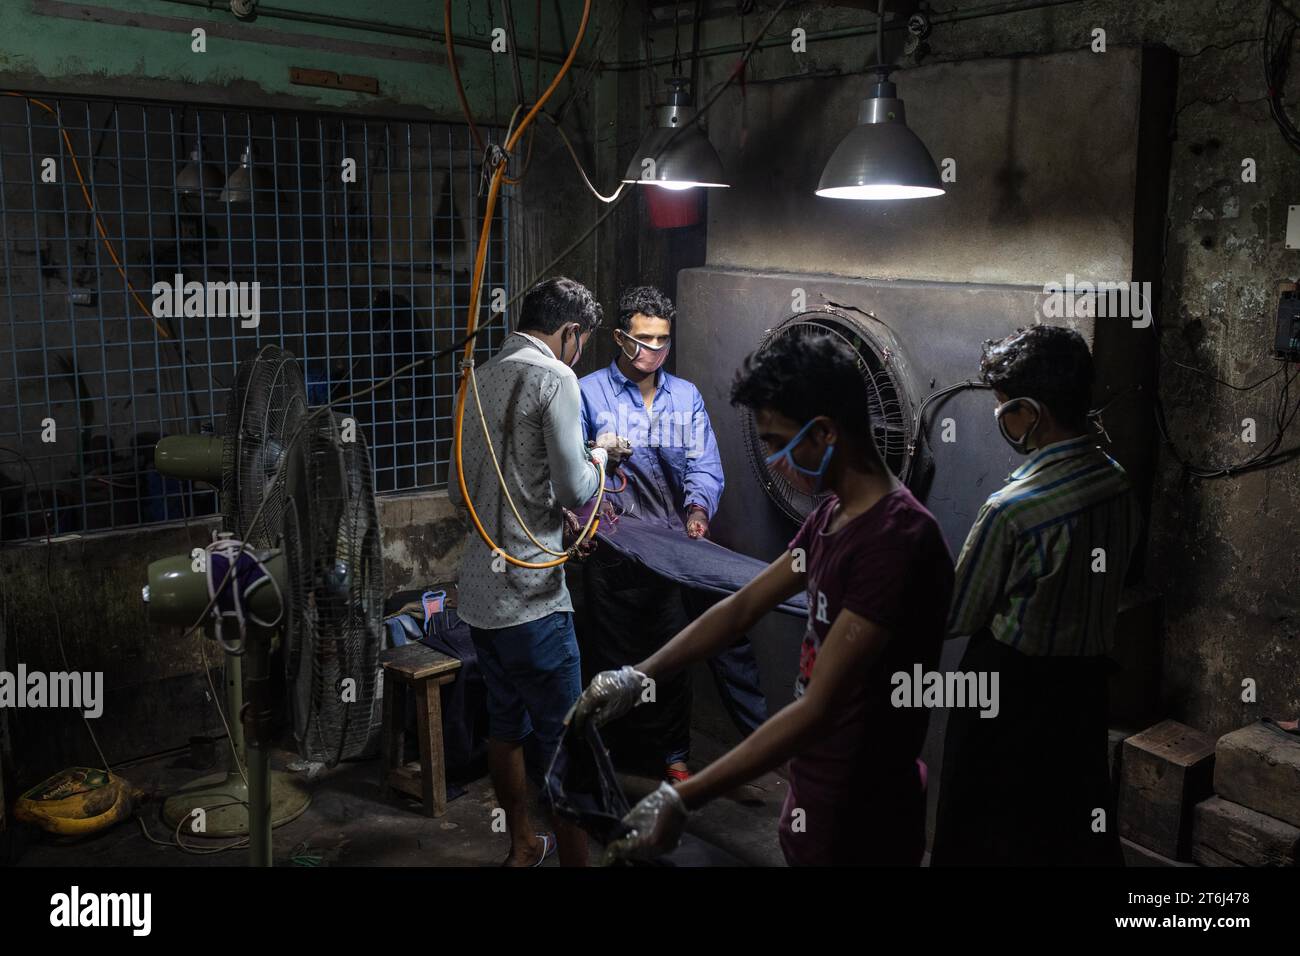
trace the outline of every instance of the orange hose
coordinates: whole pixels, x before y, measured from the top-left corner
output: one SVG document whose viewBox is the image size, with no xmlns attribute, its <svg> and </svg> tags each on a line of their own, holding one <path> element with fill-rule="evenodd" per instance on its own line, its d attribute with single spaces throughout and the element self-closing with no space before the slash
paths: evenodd
<svg viewBox="0 0 1300 956">
<path fill-rule="evenodd" d="M 59 120 L 57 111 L 39 99 L 18 92 L 0 91 L 0 95 L 25 99 L 41 108 L 54 117 L 59 131 L 67 148 L 69 156 L 86 204 L 94 219 L 97 229 L 113 263 L 137 304 L 162 336 L 169 339 L 174 337 L 157 320 L 130 281 L 93 203 L 85 180 L 76 157 L 75 150 L 68 134 Z"/>
<path fill-rule="evenodd" d="M 467 336 L 460 383 L 458 388 L 454 437 L 454 451 L 459 488 L 476 531 L 492 553 L 519 567 L 531 569 L 546 569 L 562 565 L 569 560 L 569 555 L 544 562 L 528 562 L 505 553 L 493 540 L 483 525 L 473 505 L 463 474 L 463 449 L 462 436 L 468 379 L 475 346 L 473 335 L 477 328 L 479 297 L 495 207 L 506 165 L 502 163 L 496 166 L 490 183 L 471 284 Z M 585 34 L 591 11 L 592 0 L 585 0 L 583 13 L 574 42 L 566 59 L 552 81 L 504 145 L 504 152 L 508 155 L 517 143 L 522 134 L 557 88 L 571 67 Z M 450 0 L 446 0 L 444 11 L 446 41 L 450 52 L 452 48 L 450 16 Z M 464 99 L 452 56 L 453 66 L 452 73 L 464 104 Z M 599 479 L 603 489 L 604 471 L 598 465 Z M 593 535 L 596 525 L 594 521 L 587 536 Z"/>
</svg>

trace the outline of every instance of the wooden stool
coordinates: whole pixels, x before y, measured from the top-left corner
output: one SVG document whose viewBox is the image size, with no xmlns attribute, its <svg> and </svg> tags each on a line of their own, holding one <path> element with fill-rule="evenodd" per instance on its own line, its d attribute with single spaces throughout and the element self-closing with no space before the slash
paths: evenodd
<svg viewBox="0 0 1300 956">
<path fill-rule="evenodd" d="M 383 699 L 384 775 L 382 782 L 385 794 L 396 791 L 421 799 L 426 815 L 436 817 L 446 813 L 445 764 L 440 687 L 454 679 L 462 662 L 418 643 L 412 643 L 383 652 L 380 657 L 384 670 L 385 682 Z M 406 696 L 408 689 L 414 692 L 420 755 L 419 762 L 406 763 L 404 759 Z"/>
</svg>

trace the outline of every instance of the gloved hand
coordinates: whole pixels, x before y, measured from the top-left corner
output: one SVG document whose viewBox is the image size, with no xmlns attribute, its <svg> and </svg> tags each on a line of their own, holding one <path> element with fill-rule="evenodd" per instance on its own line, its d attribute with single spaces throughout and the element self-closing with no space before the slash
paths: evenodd
<svg viewBox="0 0 1300 956">
<path fill-rule="evenodd" d="M 628 440 L 618 436 L 612 432 L 607 432 L 597 436 L 595 440 L 595 446 L 603 449 L 608 453 L 609 463 L 607 471 L 612 471 L 632 454 L 633 449 Z"/>
<path fill-rule="evenodd" d="M 603 861 L 605 865 L 624 860 L 649 860 L 669 852 L 676 848 L 684 831 L 688 813 L 682 799 L 673 786 L 663 781 L 659 787 L 636 804 L 622 820 L 631 829 L 628 835 L 612 842 L 607 846 Z"/>
<path fill-rule="evenodd" d="M 706 536 L 708 530 L 708 523 L 707 514 L 704 508 L 698 505 L 693 505 L 689 507 L 686 525 L 686 532 L 689 537 L 696 539 Z"/>
<path fill-rule="evenodd" d="M 572 718 L 575 727 L 581 727 L 587 719 L 592 719 L 598 727 L 630 711 L 640 702 L 642 692 L 647 676 L 628 665 L 616 670 L 608 670 L 597 673 L 575 703 Z"/>
</svg>

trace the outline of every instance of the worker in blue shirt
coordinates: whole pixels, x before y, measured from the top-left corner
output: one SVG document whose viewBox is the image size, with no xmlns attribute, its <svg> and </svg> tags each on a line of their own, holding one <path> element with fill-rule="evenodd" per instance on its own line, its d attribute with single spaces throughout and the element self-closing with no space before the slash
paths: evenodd
<svg viewBox="0 0 1300 956">
<path fill-rule="evenodd" d="M 609 366 L 580 379 L 583 429 L 588 442 L 611 432 L 628 440 L 634 450 L 622 466 L 627 488 L 605 495 L 612 512 L 675 528 L 693 539 L 705 536 L 725 485 L 719 449 L 700 392 L 694 385 L 662 369 L 670 348 L 675 306 L 665 294 L 650 285 L 627 289 L 621 296 L 614 338 L 620 352 Z M 722 597 L 672 582 L 616 554 L 612 548 L 596 549 L 581 567 L 582 606 L 575 617 L 585 676 L 642 660 Z M 605 730 L 606 742 L 624 764 L 658 765 L 656 771 L 671 781 L 686 780 L 690 743 L 690 685 L 688 672 L 655 686 L 655 707 L 643 707 Z M 767 718 L 766 701 L 760 688 L 758 667 L 747 637 L 708 662 L 721 698 L 739 732 L 746 736 Z M 621 488 L 621 479 L 610 476 L 606 485 Z"/>
</svg>

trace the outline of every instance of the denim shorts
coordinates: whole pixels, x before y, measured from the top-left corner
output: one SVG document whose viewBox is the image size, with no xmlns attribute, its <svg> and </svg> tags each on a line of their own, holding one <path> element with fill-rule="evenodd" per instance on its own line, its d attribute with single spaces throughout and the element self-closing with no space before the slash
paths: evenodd
<svg viewBox="0 0 1300 956">
<path fill-rule="evenodd" d="M 504 742 L 520 742 L 535 733 L 547 761 L 559 745 L 563 732 L 563 721 L 582 691 L 579 653 L 571 611 L 556 611 L 534 621 L 499 629 L 470 628 L 486 688 L 490 738 Z"/>
</svg>

